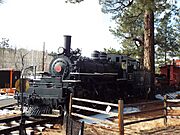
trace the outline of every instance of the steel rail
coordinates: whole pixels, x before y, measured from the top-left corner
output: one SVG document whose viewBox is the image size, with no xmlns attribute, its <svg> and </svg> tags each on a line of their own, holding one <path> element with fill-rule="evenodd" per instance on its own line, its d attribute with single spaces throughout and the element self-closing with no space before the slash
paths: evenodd
<svg viewBox="0 0 180 135">
<path fill-rule="evenodd" d="M 7 134 L 13 131 L 20 131 L 20 130 L 22 127 L 23 125 L 24 130 L 25 129 L 29 127 L 35 127 L 37 125 L 44 124 L 50 121 L 47 119 L 40 119 L 42 120 L 36 120 L 31 122 L 33 123 L 26 123 L 22 125 L 12 126 L 13 127 L 7 127 L 6 129 L 2 129 L 0 130 L 0 134 Z M 12 116 L 12 118 L 8 118 L 4 119 L 4 122 L 7 122 L 8 120 L 8 122 L 16 120 L 20 120 L 21 117 L 20 116 L 18 117 L 14 117 L 14 120 Z"/>
<path fill-rule="evenodd" d="M 0 109 L 3 109 L 7 107 L 13 106 L 17 104 L 18 104 L 16 100 L 12 99 L 4 99 L 0 100 Z"/>
<path fill-rule="evenodd" d="M 19 114 L 18 116 L 14 116 L 6 118 L 2 118 L 0 119 L 0 123 L 4 123 L 12 121 L 16 121 L 21 119 L 21 116 Z"/>
</svg>

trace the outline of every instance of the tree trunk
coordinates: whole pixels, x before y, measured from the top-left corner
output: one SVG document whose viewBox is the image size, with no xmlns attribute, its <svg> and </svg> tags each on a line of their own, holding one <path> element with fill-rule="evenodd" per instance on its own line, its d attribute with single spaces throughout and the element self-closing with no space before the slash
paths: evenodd
<svg viewBox="0 0 180 135">
<path fill-rule="evenodd" d="M 145 27 L 144 32 L 144 69 L 149 75 L 147 83 L 147 87 L 150 91 L 154 90 L 154 76 L 155 72 L 154 55 L 154 14 L 152 9 L 148 9 L 145 11 L 144 18 L 144 29 Z"/>
<path fill-rule="evenodd" d="M 141 48 L 140 59 L 140 69 L 144 70 L 142 69 L 144 69 L 144 64 L 143 66 L 144 60 L 144 33 L 143 35 L 143 39 L 142 37 L 143 41 L 141 44 Z"/>
<path fill-rule="evenodd" d="M 164 57 L 164 63 L 166 66 L 167 62 L 166 64 L 167 60 L 167 54 L 165 49 L 164 55 L 165 59 Z"/>
</svg>

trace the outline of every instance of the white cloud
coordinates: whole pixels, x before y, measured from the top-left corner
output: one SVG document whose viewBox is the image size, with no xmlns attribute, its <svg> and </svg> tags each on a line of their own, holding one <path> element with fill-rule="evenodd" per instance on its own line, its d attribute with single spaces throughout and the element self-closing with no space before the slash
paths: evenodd
<svg viewBox="0 0 180 135">
<path fill-rule="evenodd" d="M 111 47 L 118 48 L 116 43 L 113 39 L 108 30 L 108 25 L 105 20 L 97 0 L 86 0 L 79 4 L 67 4 L 62 0 L 7 0 L 4 4 L 0 5 L 0 15 L 1 19 L 0 26 L 0 37 L 4 37 L 9 38 L 12 43 L 18 47 L 23 47 L 29 49 L 35 49 L 42 50 L 43 42 L 46 42 L 46 49 L 49 51 L 56 51 L 59 46 L 63 46 L 63 35 L 67 34 L 72 35 L 72 48 L 79 48 L 83 50 L 83 55 L 90 55 L 91 51 L 95 50 L 103 50 L 103 48 L 107 48 Z"/>
</svg>

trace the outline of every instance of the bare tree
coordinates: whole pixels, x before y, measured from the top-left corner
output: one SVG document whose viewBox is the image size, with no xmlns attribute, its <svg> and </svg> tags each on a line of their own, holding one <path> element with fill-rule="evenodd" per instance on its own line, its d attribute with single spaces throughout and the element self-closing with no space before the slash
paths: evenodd
<svg viewBox="0 0 180 135">
<path fill-rule="evenodd" d="M 15 47 L 14 50 L 14 54 L 13 58 L 14 56 L 14 61 L 15 69 L 18 69 L 17 60 L 17 47 Z"/>
<path fill-rule="evenodd" d="M 2 62 L 2 68 L 5 68 L 4 62 L 5 63 L 4 59 L 4 55 L 5 49 L 9 48 L 9 42 L 8 44 L 9 40 L 10 39 L 4 38 L 2 38 L 2 41 L 0 43 L 0 47 L 2 51 L 2 59 L 1 64 Z"/>
<path fill-rule="evenodd" d="M 21 65 L 21 71 L 24 69 L 25 65 L 25 56 L 30 52 L 26 52 L 22 50 L 24 49 L 20 50 L 19 50 L 21 62 L 22 67 Z"/>
</svg>

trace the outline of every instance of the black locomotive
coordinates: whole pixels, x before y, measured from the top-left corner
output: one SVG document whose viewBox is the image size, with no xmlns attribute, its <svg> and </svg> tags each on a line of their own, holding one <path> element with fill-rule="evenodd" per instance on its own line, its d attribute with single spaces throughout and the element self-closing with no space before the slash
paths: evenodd
<svg viewBox="0 0 180 135">
<path fill-rule="evenodd" d="M 43 74 L 42 78 L 38 80 L 30 80 L 30 87 L 27 92 L 25 92 L 23 96 L 28 109 L 27 110 L 28 114 L 36 116 L 43 113 L 52 113 L 52 109 L 56 109 L 62 111 L 65 107 L 69 94 L 72 93 L 75 97 L 86 98 L 95 100 L 106 101 L 113 101 L 135 94 L 132 92 L 133 88 L 133 82 L 132 84 L 133 76 L 133 71 L 138 69 L 138 62 L 126 56 L 120 55 L 107 54 L 103 52 L 94 51 L 91 58 L 82 57 L 79 49 L 71 50 L 71 36 L 64 36 L 64 48 L 62 47 L 58 48 L 58 53 L 51 62 L 49 68 L 49 73 Z M 16 98 L 20 100 L 21 95 L 19 93 Z"/>
</svg>

